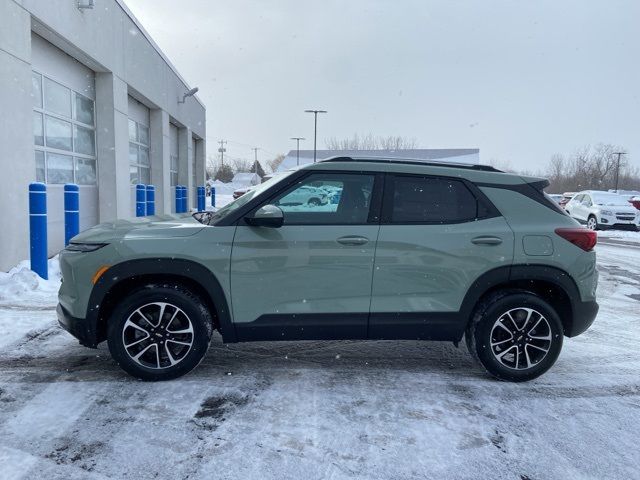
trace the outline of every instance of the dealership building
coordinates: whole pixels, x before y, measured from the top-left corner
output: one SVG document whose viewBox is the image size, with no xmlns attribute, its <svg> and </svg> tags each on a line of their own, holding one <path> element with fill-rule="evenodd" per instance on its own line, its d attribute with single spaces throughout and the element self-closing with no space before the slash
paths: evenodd
<svg viewBox="0 0 640 480">
<path fill-rule="evenodd" d="M 0 271 L 5 271 L 29 255 L 28 185 L 35 181 L 47 183 L 48 237 L 49 256 L 64 247 L 63 187 L 65 183 L 77 183 L 80 191 L 80 229 L 118 218 L 131 218 L 135 213 L 135 183 L 155 185 L 157 215 L 175 212 L 175 185 L 187 185 L 190 206 L 195 206 L 195 187 L 205 183 L 205 107 L 192 90 L 121 0 L 0 0 L 0 224 Z"/>
</svg>

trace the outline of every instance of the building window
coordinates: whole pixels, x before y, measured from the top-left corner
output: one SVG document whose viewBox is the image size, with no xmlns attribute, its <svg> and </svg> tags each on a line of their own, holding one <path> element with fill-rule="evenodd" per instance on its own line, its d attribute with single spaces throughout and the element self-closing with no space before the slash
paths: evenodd
<svg viewBox="0 0 640 480">
<path fill-rule="evenodd" d="M 88 184 L 96 184 L 95 106 L 95 101 L 35 71 L 32 74 L 33 120 L 36 172 L 36 180 L 53 184 L 69 183 Z"/>
<path fill-rule="evenodd" d="M 147 127 L 133 120 L 129 119 L 129 150 L 130 178 L 131 184 L 150 184 L 149 138 L 149 131 Z"/>
</svg>

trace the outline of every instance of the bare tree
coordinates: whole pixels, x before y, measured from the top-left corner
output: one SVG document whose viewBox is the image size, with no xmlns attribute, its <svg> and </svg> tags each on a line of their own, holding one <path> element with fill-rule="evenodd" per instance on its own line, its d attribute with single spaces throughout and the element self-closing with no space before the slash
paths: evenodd
<svg viewBox="0 0 640 480">
<path fill-rule="evenodd" d="M 241 159 L 239 158 L 233 160 L 234 167 L 235 173 L 239 173 L 250 172 L 253 162 L 249 160 L 245 159 Z"/>
<path fill-rule="evenodd" d="M 285 154 L 279 154 L 273 159 L 266 162 L 268 167 L 271 169 L 271 172 L 275 172 L 280 165 L 281 165 L 285 158 Z"/>
<path fill-rule="evenodd" d="M 212 156 L 208 156 L 206 162 L 205 170 L 206 172 L 206 178 L 209 179 L 214 179 L 218 168 L 216 159 Z"/>
<path fill-rule="evenodd" d="M 614 188 L 617 162 L 617 156 L 613 152 L 624 151 L 622 147 L 609 144 L 598 144 L 594 146 L 585 146 L 576 150 L 568 157 L 558 154 L 553 155 L 549 163 L 546 174 L 551 184 L 549 191 L 559 192 L 570 191 L 577 191 L 589 189 L 605 190 Z M 640 176 L 637 168 L 629 165 L 627 158 L 621 157 L 619 171 L 619 189 L 640 189 Z"/>
<path fill-rule="evenodd" d="M 417 148 L 417 140 L 414 138 L 409 138 L 401 136 L 374 136 L 372 133 L 362 136 L 356 133 L 350 138 L 346 138 L 340 139 L 334 136 L 324 141 L 327 149 L 332 150 L 404 150 Z"/>
</svg>

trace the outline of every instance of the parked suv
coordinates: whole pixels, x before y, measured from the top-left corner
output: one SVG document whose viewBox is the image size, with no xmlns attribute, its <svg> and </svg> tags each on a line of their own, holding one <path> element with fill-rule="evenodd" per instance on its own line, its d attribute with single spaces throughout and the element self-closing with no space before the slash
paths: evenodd
<svg viewBox="0 0 640 480">
<path fill-rule="evenodd" d="M 550 368 L 558 358 L 564 338 L 584 333 L 596 316 L 595 232 L 582 228 L 542 192 L 547 180 L 504 173 L 488 166 L 452 164 L 393 159 L 341 157 L 317 163 L 265 182 L 216 212 L 202 212 L 193 216 L 158 218 L 98 225 L 76 236 L 59 257 L 63 278 L 57 311 L 60 323 L 86 346 L 93 347 L 106 340 L 113 358 L 130 374 L 146 380 L 170 379 L 187 373 L 203 359 L 214 330 L 227 342 L 336 339 L 443 340 L 458 343 L 464 337 L 470 353 L 496 378 L 519 382 L 537 377 Z M 339 189 L 336 203 L 307 204 L 304 209 L 286 202 L 296 191 L 326 185 Z"/>
<path fill-rule="evenodd" d="M 585 225 L 592 230 L 611 228 L 625 228 L 634 230 L 638 229 L 640 217 L 635 207 L 631 204 L 626 197 L 614 193 L 599 191 L 585 191 L 577 193 L 566 205 L 565 210 L 569 215 Z"/>
</svg>

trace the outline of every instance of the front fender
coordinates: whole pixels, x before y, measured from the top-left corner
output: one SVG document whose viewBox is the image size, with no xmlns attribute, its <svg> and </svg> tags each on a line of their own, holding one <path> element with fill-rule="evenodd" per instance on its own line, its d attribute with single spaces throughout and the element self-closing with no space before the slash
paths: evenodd
<svg viewBox="0 0 640 480">
<path fill-rule="evenodd" d="M 91 292 L 86 316 L 87 332 L 87 339 L 95 345 L 104 339 L 99 326 L 107 321 L 105 303 L 108 295 L 124 283 L 128 283 L 137 279 L 153 281 L 153 277 L 164 278 L 183 278 L 198 285 L 207 296 L 206 300 L 214 307 L 224 343 L 237 342 L 235 328 L 232 322 L 228 299 L 220 283 L 214 273 L 199 263 L 190 260 L 170 258 L 147 258 L 128 260 L 112 266 L 98 279 Z"/>
</svg>

